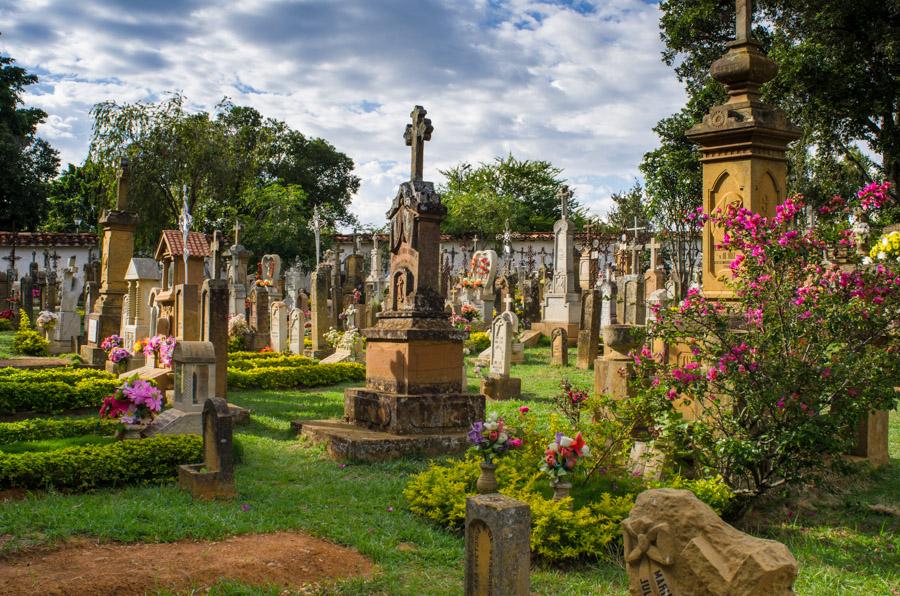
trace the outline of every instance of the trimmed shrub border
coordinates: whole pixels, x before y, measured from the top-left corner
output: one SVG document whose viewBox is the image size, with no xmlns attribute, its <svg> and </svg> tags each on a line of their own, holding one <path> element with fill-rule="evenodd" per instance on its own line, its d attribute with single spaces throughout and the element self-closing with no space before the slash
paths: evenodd
<svg viewBox="0 0 900 596">
<path fill-rule="evenodd" d="M 333 364 L 318 364 L 306 366 L 254 368 L 247 370 L 228 369 L 228 386 L 235 388 L 252 388 L 271 389 L 326 386 L 348 381 L 363 381 L 365 377 L 365 366 L 360 363 L 337 363 Z"/>
<path fill-rule="evenodd" d="M 14 422 L 0 423 L 0 445 L 15 442 L 76 437 L 82 435 L 113 435 L 120 426 L 116 420 L 106 420 L 95 417 L 93 418 L 61 418 L 57 419 L 37 418 Z"/>
<path fill-rule="evenodd" d="M 66 448 L 53 451 L 0 455 L 0 488 L 38 489 L 53 488 L 75 490 L 84 490 L 108 486 L 112 487 L 133 484 L 154 484 L 167 482 L 176 479 L 178 465 L 203 460 L 202 437 L 195 435 L 162 435 L 140 440 L 119 441 L 108 445 L 95 445 Z"/>
</svg>

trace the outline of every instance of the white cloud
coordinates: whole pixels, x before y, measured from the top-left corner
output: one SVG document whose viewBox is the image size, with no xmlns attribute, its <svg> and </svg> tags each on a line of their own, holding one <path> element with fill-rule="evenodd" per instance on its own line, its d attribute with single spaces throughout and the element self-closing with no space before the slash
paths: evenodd
<svg viewBox="0 0 900 596">
<path fill-rule="evenodd" d="M 6 5 L 0 0 L 0 49 L 40 75 L 42 83 L 27 95 L 27 101 L 51 114 L 40 130 L 61 151 L 63 161 L 82 162 L 90 134 L 90 107 L 100 100 L 131 101 L 156 98 L 166 91 L 183 90 L 196 108 L 209 110 L 226 94 L 236 103 L 250 105 L 310 135 L 324 137 L 355 160 L 362 185 L 352 207 L 363 222 L 380 224 L 397 185 L 408 176 L 408 154 L 401 135 L 413 104 L 425 105 L 435 124 L 434 138 L 426 150 L 426 177 L 440 183 L 438 171 L 461 161 L 486 161 L 510 151 L 520 159 L 546 159 L 562 168 L 582 202 L 596 212 L 606 211 L 611 193 L 632 186 L 642 154 L 656 146 L 651 126 L 683 105 L 684 95 L 671 70 L 661 63 L 657 6 L 638 0 L 604 0 L 588 11 L 529 0 L 490 3 L 483 0 L 354 0 L 248 1 L 233 4 L 204 0 L 81 0 L 46 0 Z"/>
</svg>

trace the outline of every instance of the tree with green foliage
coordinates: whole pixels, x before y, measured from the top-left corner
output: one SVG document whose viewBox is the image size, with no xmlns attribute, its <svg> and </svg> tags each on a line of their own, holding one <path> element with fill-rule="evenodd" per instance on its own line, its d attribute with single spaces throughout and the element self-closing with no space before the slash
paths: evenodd
<svg viewBox="0 0 900 596">
<path fill-rule="evenodd" d="M 124 104 L 105 102 L 94 107 L 94 128 L 89 159 L 103 166 L 105 179 L 111 183 L 119 155 L 129 156 L 132 174 L 130 201 L 142 220 L 137 243 L 145 252 L 153 249 L 160 229 L 176 225 L 185 195 L 197 229 L 208 233 L 215 229 L 229 231 L 239 219 L 245 228 L 242 241 L 257 257 L 272 251 L 287 259 L 298 256 L 308 264 L 315 260 L 307 222 L 318 205 L 328 224 L 356 222 L 348 207 L 360 181 L 352 172 L 354 162 L 323 139 L 309 138 L 278 120 L 263 117 L 257 110 L 222 100 L 213 114 L 188 111 L 185 97 L 175 93 L 160 102 Z"/>
<path fill-rule="evenodd" d="M 552 230 L 555 221 L 561 217 L 561 208 L 557 193 L 564 183 L 560 176 L 562 170 L 545 161 L 518 160 L 509 154 L 506 158 L 497 158 L 491 163 L 482 163 L 476 166 L 465 162 L 441 172 L 448 180 L 440 189 L 443 202 L 448 207 L 448 216 L 442 227 L 443 232 L 456 235 L 477 234 L 483 238 L 495 238 L 504 230 L 507 220 L 512 230 L 519 232 L 546 231 Z M 570 200 L 569 209 L 570 217 L 579 222 L 584 219 L 581 209 L 576 200 Z"/>
<path fill-rule="evenodd" d="M 60 176 L 51 182 L 48 193 L 48 210 L 46 218 L 41 227 L 43 231 L 60 232 L 71 232 L 88 231 L 94 229 L 103 210 L 108 207 L 109 192 L 102 167 L 91 161 L 86 161 L 81 167 L 70 163 Z"/>
<path fill-rule="evenodd" d="M 639 227 L 649 228 L 650 222 L 646 208 L 643 189 L 639 181 L 635 181 L 632 187 L 628 190 L 611 194 L 613 206 L 606 214 L 601 224 L 603 231 L 615 234 L 621 233 L 628 228 L 634 227 L 636 221 Z"/>
<path fill-rule="evenodd" d="M 47 142 L 36 136 L 37 126 L 46 119 L 47 114 L 39 108 L 21 108 L 23 89 L 38 82 L 37 76 L 16 65 L 13 58 L 0 55 L 0 230 L 34 230 L 46 214 L 48 185 L 56 174 L 59 164 L 58 153 Z"/>
<path fill-rule="evenodd" d="M 778 75 L 763 87 L 763 99 L 782 109 L 795 124 L 803 128 L 805 135 L 801 143 L 820 157 L 828 156 L 819 166 L 841 162 L 858 167 L 858 176 L 868 178 L 868 164 L 857 159 L 856 144 L 864 143 L 881 158 L 880 176 L 896 184 L 900 175 L 900 63 L 900 2 L 880 0 L 758 0 L 753 35 L 779 67 Z M 662 58 L 672 66 L 692 97 L 717 92 L 723 98 L 721 86 L 710 78 L 709 65 L 724 53 L 727 43 L 734 38 L 734 0 L 664 0 L 661 4 L 661 37 L 666 46 Z M 842 189 L 827 190 L 829 195 Z"/>
</svg>

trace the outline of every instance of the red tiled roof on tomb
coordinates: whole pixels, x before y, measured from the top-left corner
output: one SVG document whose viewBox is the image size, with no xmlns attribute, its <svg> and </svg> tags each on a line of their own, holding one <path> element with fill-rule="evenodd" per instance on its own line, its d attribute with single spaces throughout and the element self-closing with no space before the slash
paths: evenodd
<svg viewBox="0 0 900 596">
<path fill-rule="evenodd" d="M 96 234 L 90 233 L 33 232 L 18 232 L 0 231 L 0 246 L 12 246 L 15 242 L 15 246 L 28 246 L 65 247 L 82 246 L 86 247 L 97 246 L 98 238 Z"/>
<path fill-rule="evenodd" d="M 190 231 L 188 237 L 188 247 L 190 256 L 207 257 L 211 256 L 209 242 L 205 234 L 195 231 Z M 172 256 L 183 256 L 184 252 L 183 239 L 181 231 L 175 230 L 163 230 L 162 234 Z"/>
</svg>

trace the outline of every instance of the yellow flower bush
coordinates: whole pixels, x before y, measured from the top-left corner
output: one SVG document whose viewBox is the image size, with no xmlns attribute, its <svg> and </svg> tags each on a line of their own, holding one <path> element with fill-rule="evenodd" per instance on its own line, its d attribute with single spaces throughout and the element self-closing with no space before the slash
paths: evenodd
<svg viewBox="0 0 900 596">
<path fill-rule="evenodd" d="M 900 231 L 894 231 L 882 236 L 872 247 L 869 254 L 870 258 L 876 261 L 882 261 L 896 259 L 900 259 Z"/>
</svg>

